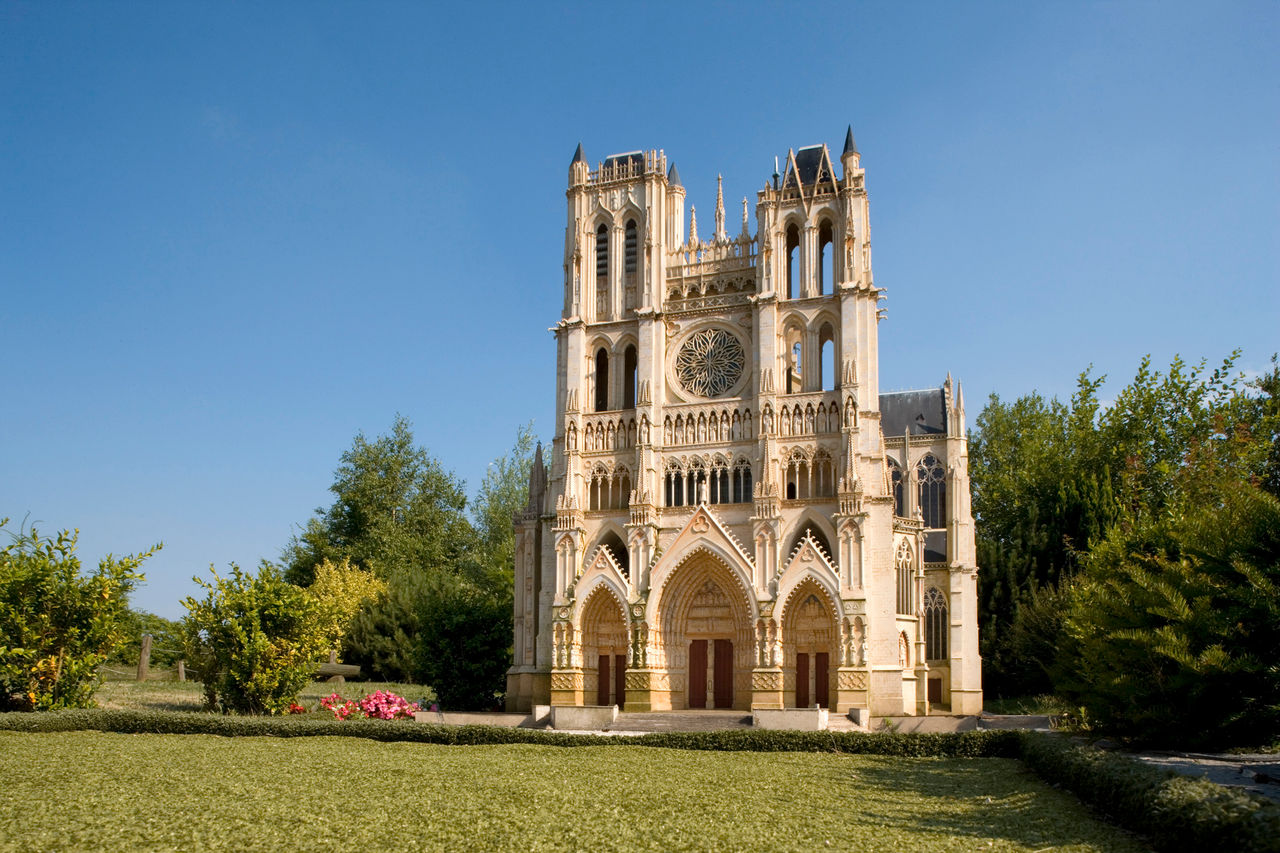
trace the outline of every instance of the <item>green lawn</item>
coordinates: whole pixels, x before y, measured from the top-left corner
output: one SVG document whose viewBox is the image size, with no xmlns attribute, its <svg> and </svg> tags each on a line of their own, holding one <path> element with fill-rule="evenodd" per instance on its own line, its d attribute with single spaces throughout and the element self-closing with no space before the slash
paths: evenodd
<svg viewBox="0 0 1280 853">
<path fill-rule="evenodd" d="M 129 710 L 205 711 L 202 685 L 194 681 L 152 680 L 141 682 L 130 680 L 106 680 L 93 696 L 100 707 Z M 396 693 L 411 701 L 434 701 L 434 694 L 429 687 L 421 685 L 375 682 L 350 682 L 339 684 L 316 681 L 305 687 L 299 698 L 301 703 L 311 711 L 326 716 L 332 716 L 318 707 L 320 699 L 336 691 L 347 699 L 360 698 L 379 689 Z"/>
<path fill-rule="evenodd" d="M 699 752 L 624 746 L 565 748 L 524 745 L 453 747 L 323 737 L 290 739 L 90 733 L 0 734 L 0 850 L 95 849 L 314 849 L 327 844 L 347 849 L 550 850 L 918 850 L 1128 851 L 1145 849 L 1121 831 L 1094 819 L 1075 798 L 1045 786 L 1014 760 L 901 759 L 823 754 Z"/>
</svg>

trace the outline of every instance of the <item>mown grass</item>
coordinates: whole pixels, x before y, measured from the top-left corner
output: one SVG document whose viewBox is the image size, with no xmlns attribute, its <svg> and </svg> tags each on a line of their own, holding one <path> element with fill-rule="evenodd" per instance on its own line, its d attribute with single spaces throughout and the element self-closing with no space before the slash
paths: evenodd
<svg viewBox="0 0 1280 853">
<path fill-rule="evenodd" d="M 1074 797 L 1047 787 L 1016 761 L 1004 759 L 912 759 L 824 754 L 705 752 L 625 746 L 559 748 L 528 745 L 453 747 L 344 738 L 236 738 L 72 732 L 37 734 L 0 733 L 0 850 L 61 849 L 309 849 L 324 845 L 377 845 L 378 849 L 503 850 L 785 850 L 858 849 L 919 851 L 990 850 L 1128 851 L 1145 849 L 1122 831 L 1095 819 Z"/>
</svg>

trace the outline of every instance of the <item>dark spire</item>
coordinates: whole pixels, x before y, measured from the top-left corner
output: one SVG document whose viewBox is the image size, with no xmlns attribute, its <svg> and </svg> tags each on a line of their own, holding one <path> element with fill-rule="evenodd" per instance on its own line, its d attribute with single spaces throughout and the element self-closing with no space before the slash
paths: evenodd
<svg viewBox="0 0 1280 853">
<path fill-rule="evenodd" d="M 842 155 L 846 155 L 852 153 L 858 153 L 851 126 L 850 124 L 848 127 Z"/>
<path fill-rule="evenodd" d="M 583 147 L 581 142 L 578 143 L 574 156 L 571 162 L 571 165 L 581 162 L 585 162 L 585 157 Z"/>
<path fill-rule="evenodd" d="M 668 180 L 669 186 L 683 188 L 678 170 L 673 161 L 667 176 Z"/>
</svg>

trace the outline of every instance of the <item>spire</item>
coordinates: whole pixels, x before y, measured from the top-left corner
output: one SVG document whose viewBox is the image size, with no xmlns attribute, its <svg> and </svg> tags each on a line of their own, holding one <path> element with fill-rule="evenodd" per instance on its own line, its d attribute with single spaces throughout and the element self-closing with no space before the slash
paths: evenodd
<svg viewBox="0 0 1280 853">
<path fill-rule="evenodd" d="M 746 238 L 749 234 L 749 224 L 748 201 L 745 196 L 742 201 L 743 208 L 742 225 L 742 236 Z"/>
<path fill-rule="evenodd" d="M 852 131 L 851 125 L 848 125 L 842 156 L 852 153 L 857 154 L 858 152 Z"/>
<path fill-rule="evenodd" d="M 692 205 L 690 207 L 690 221 L 689 244 L 692 245 L 696 245 L 698 241 L 696 215 L 696 206 Z"/>
<path fill-rule="evenodd" d="M 582 162 L 586 162 L 583 147 L 581 142 L 579 142 L 570 165 Z"/>
<path fill-rule="evenodd" d="M 715 241 L 721 241 L 727 238 L 725 230 L 725 215 L 722 185 L 722 175 L 718 175 L 717 178 L 718 183 L 715 216 Z"/>
<path fill-rule="evenodd" d="M 669 186 L 683 188 L 678 170 L 674 162 L 673 161 L 667 176 Z"/>
</svg>

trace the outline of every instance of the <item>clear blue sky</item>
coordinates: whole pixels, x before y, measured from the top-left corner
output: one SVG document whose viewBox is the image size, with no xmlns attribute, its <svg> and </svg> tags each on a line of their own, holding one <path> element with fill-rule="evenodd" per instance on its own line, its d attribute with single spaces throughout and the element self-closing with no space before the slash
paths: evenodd
<svg viewBox="0 0 1280 853">
<path fill-rule="evenodd" d="M 0 516 L 80 529 L 84 561 L 165 542 L 135 603 L 174 618 L 196 572 L 277 557 L 295 527 L 328 502 L 333 469 L 356 433 L 385 433 L 397 411 L 413 420 L 419 440 L 473 488 L 527 420 L 546 439 L 553 428 L 554 350 L 548 328 L 559 318 L 566 168 L 580 139 L 592 163 L 613 152 L 660 147 L 678 164 L 691 201 L 709 218 L 720 173 L 731 212 L 768 179 L 774 156 L 811 143 L 839 146 L 851 122 L 868 172 L 876 281 L 888 294 L 880 341 L 884 389 L 938 385 L 949 370 L 964 383 L 971 421 L 989 393 L 1067 395 L 1087 364 L 1123 385 L 1145 352 L 1163 366 L 1176 354 L 1215 361 L 1241 346 L 1245 369 L 1262 370 L 1280 344 L 1280 3 L 594 4 L 42 3 L 0 1 Z"/>
</svg>

